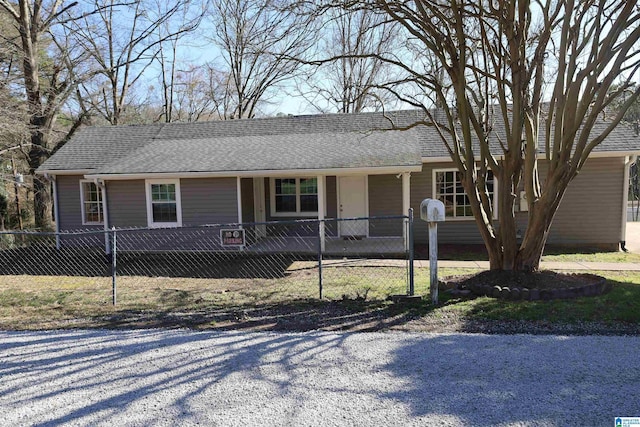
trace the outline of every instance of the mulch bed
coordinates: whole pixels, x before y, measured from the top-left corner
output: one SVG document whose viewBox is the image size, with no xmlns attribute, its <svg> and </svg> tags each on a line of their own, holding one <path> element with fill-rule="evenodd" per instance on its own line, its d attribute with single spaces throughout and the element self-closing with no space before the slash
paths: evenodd
<svg viewBox="0 0 640 427">
<path fill-rule="evenodd" d="M 567 274 L 544 270 L 532 273 L 505 271 L 484 271 L 477 274 L 457 277 L 442 281 L 447 288 L 461 290 L 467 290 L 476 295 L 511 300 L 546 300 L 576 298 L 586 296 L 596 296 L 608 292 L 612 287 L 603 277 L 587 273 Z"/>
</svg>

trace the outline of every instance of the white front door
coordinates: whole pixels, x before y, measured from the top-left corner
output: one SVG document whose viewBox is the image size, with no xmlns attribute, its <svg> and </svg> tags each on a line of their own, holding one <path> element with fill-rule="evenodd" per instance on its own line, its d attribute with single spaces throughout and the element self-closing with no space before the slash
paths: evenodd
<svg viewBox="0 0 640 427">
<path fill-rule="evenodd" d="M 266 221 L 265 202 L 265 195 L 264 178 L 253 178 L 254 206 L 254 221 L 257 223 L 263 223 Z M 256 238 L 266 237 L 266 225 L 262 224 L 263 225 L 256 225 Z"/>
<path fill-rule="evenodd" d="M 338 178 L 339 206 L 339 218 L 359 218 L 368 216 L 367 176 L 344 176 Z M 358 220 L 356 221 L 339 221 L 339 230 L 340 236 L 368 236 L 368 221 L 364 220 Z"/>
</svg>

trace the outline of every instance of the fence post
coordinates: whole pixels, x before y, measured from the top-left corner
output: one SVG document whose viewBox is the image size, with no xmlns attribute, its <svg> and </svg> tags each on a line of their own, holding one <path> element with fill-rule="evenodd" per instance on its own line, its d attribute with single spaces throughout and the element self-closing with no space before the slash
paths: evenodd
<svg viewBox="0 0 640 427">
<path fill-rule="evenodd" d="M 110 239 L 110 231 L 107 224 L 106 226 L 105 224 L 105 230 L 104 235 L 105 243 L 104 241 L 105 247 L 105 254 L 108 255 L 110 254 L 112 249 Z"/>
<path fill-rule="evenodd" d="M 322 260 L 323 244 L 324 224 L 324 220 L 318 220 L 318 243 L 317 247 L 318 251 L 317 253 L 318 257 L 318 263 L 319 285 L 319 299 L 322 300 L 323 298 L 323 279 Z"/>
<path fill-rule="evenodd" d="M 117 300 L 117 281 L 116 283 L 117 275 L 117 247 L 116 232 L 116 228 L 112 227 L 111 231 L 112 235 L 112 240 L 111 238 L 112 244 L 111 258 L 112 262 L 111 264 L 112 282 L 112 303 L 115 307 Z"/>
<path fill-rule="evenodd" d="M 413 208 L 409 208 L 408 213 L 408 231 L 409 259 L 409 295 L 413 297 L 415 292 L 414 285 L 414 245 L 413 226 L 414 216 L 413 212 Z"/>
</svg>

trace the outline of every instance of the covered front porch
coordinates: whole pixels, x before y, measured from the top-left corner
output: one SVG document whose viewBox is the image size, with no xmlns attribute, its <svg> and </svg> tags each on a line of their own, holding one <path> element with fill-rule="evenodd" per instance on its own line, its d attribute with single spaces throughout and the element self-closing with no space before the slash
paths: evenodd
<svg viewBox="0 0 640 427">
<path fill-rule="evenodd" d="M 382 170 L 344 171 L 340 174 L 327 174 L 315 175 L 284 171 L 263 176 L 237 177 L 238 211 L 238 223 L 243 224 L 283 223 L 279 236 L 274 236 L 270 228 L 258 225 L 255 231 L 256 237 L 281 239 L 287 237 L 286 244 L 295 245 L 296 239 L 312 235 L 320 237 L 320 250 L 325 254 L 351 251 L 369 251 L 372 247 L 367 247 L 369 239 L 384 239 L 388 241 L 385 250 L 389 252 L 403 252 L 408 243 L 406 219 L 385 220 L 377 217 L 399 217 L 407 215 L 410 207 L 410 185 L 411 171 L 418 170 L 415 166 Z M 290 232 L 286 231 L 287 223 L 301 220 L 319 220 L 319 230 L 299 228 Z M 257 239 L 251 246 L 259 244 Z"/>
<path fill-rule="evenodd" d="M 374 255 L 396 257 L 406 255 L 407 249 L 404 237 L 376 237 L 360 238 L 324 237 L 324 248 L 320 248 L 318 237 L 300 237 L 286 236 L 280 237 L 267 236 L 251 241 L 243 249 L 250 253 L 281 253 L 290 252 L 298 254 L 316 255 L 321 249 L 324 256 L 335 257 L 369 256 Z"/>
</svg>

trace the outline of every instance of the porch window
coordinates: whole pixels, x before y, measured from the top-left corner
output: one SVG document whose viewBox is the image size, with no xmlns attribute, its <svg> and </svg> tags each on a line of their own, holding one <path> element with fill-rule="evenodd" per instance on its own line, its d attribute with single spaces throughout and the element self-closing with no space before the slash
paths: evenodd
<svg viewBox="0 0 640 427">
<path fill-rule="evenodd" d="M 81 181 L 80 185 L 82 220 L 83 225 L 94 225 L 103 224 L 104 220 L 102 198 L 102 191 L 93 181 Z"/>
<path fill-rule="evenodd" d="M 469 199 L 462 185 L 459 172 L 456 170 L 434 170 L 434 185 L 433 194 L 435 198 L 443 202 L 445 209 L 445 216 L 455 218 L 473 218 Z M 489 170 L 487 178 L 487 189 L 492 203 L 494 203 L 495 183 L 493 173 Z"/>
<path fill-rule="evenodd" d="M 181 214 L 179 181 L 175 180 L 160 180 L 156 181 L 147 181 L 147 203 L 148 225 L 151 227 L 172 227 L 181 226 Z"/>
<path fill-rule="evenodd" d="M 271 180 L 271 212 L 272 216 L 290 216 L 294 215 L 303 216 L 315 216 L 318 212 L 318 195 L 317 178 L 275 178 Z"/>
</svg>

